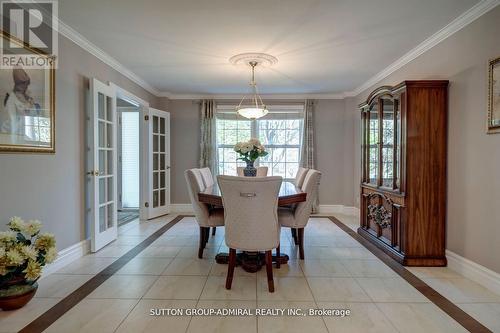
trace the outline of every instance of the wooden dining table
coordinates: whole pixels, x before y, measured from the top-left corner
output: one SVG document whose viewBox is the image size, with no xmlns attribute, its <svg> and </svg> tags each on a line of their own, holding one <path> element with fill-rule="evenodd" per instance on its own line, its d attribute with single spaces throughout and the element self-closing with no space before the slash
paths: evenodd
<svg viewBox="0 0 500 333">
<path fill-rule="evenodd" d="M 298 203 L 306 201 L 307 193 L 296 187 L 294 183 L 286 181 L 282 182 L 278 196 L 278 206 L 284 207 L 288 207 Z M 265 265 L 264 254 L 263 252 L 255 252 L 244 251 L 237 253 L 237 265 L 240 265 L 246 272 L 255 272 L 261 269 L 261 267 Z M 198 193 L 198 200 L 213 207 L 223 207 L 223 202 L 220 190 L 217 183 Z M 216 262 L 220 264 L 227 264 L 229 261 L 229 254 L 226 252 L 221 252 L 216 255 Z M 281 252 L 279 256 L 273 255 L 273 262 L 276 262 L 280 264 L 285 264 L 289 261 L 289 256 Z"/>
</svg>

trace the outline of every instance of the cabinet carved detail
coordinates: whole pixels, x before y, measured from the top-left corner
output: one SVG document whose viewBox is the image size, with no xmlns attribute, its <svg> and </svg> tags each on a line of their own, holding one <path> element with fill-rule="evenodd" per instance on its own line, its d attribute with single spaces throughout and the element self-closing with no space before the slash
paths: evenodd
<svg viewBox="0 0 500 333">
<path fill-rule="evenodd" d="M 391 207 L 393 203 L 391 199 L 385 197 L 378 193 L 371 193 L 368 197 L 370 203 L 367 207 L 367 215 L 368 219 L 373 220 L 377 224 L 383 229 L 389 227 L 391 224 L 392 216 L 391 212 L 387 210 L 383 204 L 378 202 L 378 200 L 371 200 L 377 198 L 380 198 L 388 203 Z"/>
</svg>

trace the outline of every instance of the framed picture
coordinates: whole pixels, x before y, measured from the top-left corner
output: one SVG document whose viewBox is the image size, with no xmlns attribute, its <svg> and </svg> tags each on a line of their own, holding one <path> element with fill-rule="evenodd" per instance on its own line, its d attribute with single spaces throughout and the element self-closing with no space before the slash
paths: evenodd
<svg viewBox="0 0 500 333">
<path fill-rule="evenodd" d="M 0 30 L 0 37 L 5 46 L 7 42 L 14 43 L 35 55 L 45 57 L 49 60 L 50 66 L 45 69 L 35 69 L 19 67 L 13 68 L 0 68 L 0 152 L 22 152 L 55 153 L 55 74 L 53 58 Z"/>
<path fill-rule="evenodd" d="M 489 72 L 488 95 L 488 133 L 500 133 L 500 57 L 489 61 Z"/>
</svg>

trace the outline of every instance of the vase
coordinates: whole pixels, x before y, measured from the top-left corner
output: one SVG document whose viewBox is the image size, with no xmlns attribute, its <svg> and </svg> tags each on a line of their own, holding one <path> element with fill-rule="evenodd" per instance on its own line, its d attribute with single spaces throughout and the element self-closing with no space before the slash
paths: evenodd
<svg viewBox="0 0 500 333">
<path fill-rule="evenodd" d="M 254 166 L 254 161 L 248 161 L 246 162 L 247 166 L 243 169 L 244 176 L 247 177 L 256 177 L 257 171 L 257 170 Z"/>
<path fill-rule="evenodd" d="M 32 299 L 36 292 L 39 285 L 35 282 L 33 284 L 25 283 L 10 285 L 4 288 L 0 289 L 0 308 L 4 311 L 19 309 L 28 303 Z"/>
</svg>

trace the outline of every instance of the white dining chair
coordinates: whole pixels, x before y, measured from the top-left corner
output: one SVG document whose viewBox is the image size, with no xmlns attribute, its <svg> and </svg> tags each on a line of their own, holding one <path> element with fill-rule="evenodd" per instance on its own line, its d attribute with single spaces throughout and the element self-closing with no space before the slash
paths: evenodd
<svg viewBox="0 0 500 333">
<path fill-rule="evenodd" d="M 265 251 L 265 258 L 269 292 L 274 292 L 274 285 L 272 267 L 272 249 L 279 247 L 280 237 L 280 228 L 277 213 L 279 191 L 282 181 L 282 177 L 246 177 L 218 176 L 217 178 L 224 206 L 225 234 L 225 241 L 229 249 L 229 263 L 226 281 L 226 289 L 231 289 L 232 282 L 236 260 L 236 249 L 247 251 Z"/>
<path fill-rule="evenodd" d="M 295 179 L 295 185 L 300 188 L 302 187 L 303 183 L 309 169 L 301 167 L 299 167 Z"/>
<path fill-rule="evenodd" d="M 202 258 L 204 249 L 208 240 L 210 227 L 224 226 L 224 210 L 221 208 L 212 208 L 198 200 L 198 193 L 205 189 L 204 183 L 199 169 L 189 169 L 185 171 L 185 177 L 188 187 L 188 191 L 197 222 L 199 223 L 200 230 L 198 258 Z"/>
<path fill-rule="evenodd" d="M 200 171 L 205 187 L 208 187 L 213 186 L 214 183 L 214 179 L 212 174 L 210 170 L 210 168 L 206 167 L 207 168 L 202 168 L 198 170 Z"/>
<path fill-rule="evenodd" d="M 257 171 L 256 176 L 259 177 L 266 177 L 268 173 L 268 167 L 256 167 Z M 244 167 L 237 167 L 237 175 L 240 177 L 244 177 Z"/>
<path fill-rule="evenodd" d="M 319 185 L 321 177 L 321 172 L 313 169 L 309 169 L 306 175 L 301 189 L 306 193 L 306 201 L 298 203 L 294 208 L 278 208 L 278 216 L 281 227 L 287 227 L 291 228 L 293 237 L 296 243 L 299 247 L 299 253 L 300 259 L 304 259 L 304 229 L 308 222 L 311 212 L 313 203 L 317 197 L 317 189 Z"/>
</svg>

